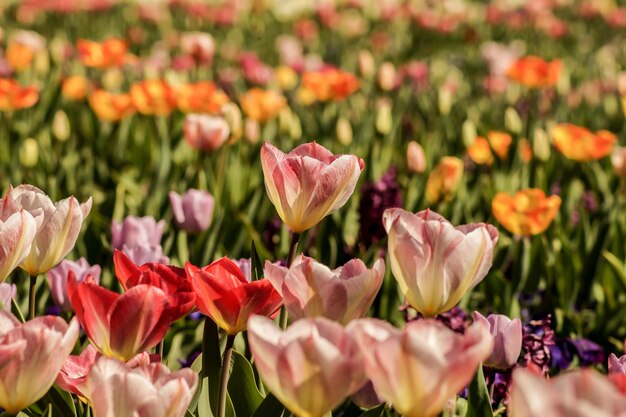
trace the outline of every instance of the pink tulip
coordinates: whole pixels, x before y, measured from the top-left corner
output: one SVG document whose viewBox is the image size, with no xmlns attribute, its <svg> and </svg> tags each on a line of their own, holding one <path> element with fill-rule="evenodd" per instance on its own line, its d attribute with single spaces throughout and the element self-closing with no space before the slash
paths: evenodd
<svg viewBox="0 0 626 417">
<path fill-rule="evenodd" d="M 91 266 L 85 258 L 80 258 L 78 261 L 64 260 L 55 267 L 48 271 L 47 275 L 53 302 L 64 311 L 71 311 L 72 307 L 67 294 L 67 282 L 69 270 L 73 271 L 78 282 L 84 281 L 87 276 L 92 276 L 97 284 L 99 282 L 101 270 L 100 265 L 95 265 Z"/>
<path fill-rule="evenodd" d="M 413 173 L 417 173 L 421 174 L 425 171 L 427 164 L 424 151 L 421 145 L 416 142 L 412 141 L 408 143 L 407 152 L 407 163 L 409 171 Z"/>
<path fill-rule="evenodd" d="M 297 417 L 321 417 L 337 406 L 349 395 L 355 392 L 366 382 L 358 347 L 350 335 L 338 324 L 323 318 L 304 319 L 296 322 L 283 332 L 270 319 L 260 316 L 252 316 L 248 322 L 248 334 L 250 346 L 259 373 L 274 395 Z"/>
<path fill-rule="evenodd" d="M 481 362 L 489 356 L 493 346 L 493 341 L 487 329 L 481 325 L 471 325 L 464 335 L 453 332 L 438 321 L 426 319 L 411 322 L 401 332 L 387 323 L 376 319 L 361 319 L 351 323 L 347 328 L 355 337 L 363 355 L 366 373 L 373 383 L 376 393 L 393 406 L 396 411 L 406 417 L 424 417 L 437 415 L 442 411 L 447 401 L 470 382 Z"/>
<path fill-rule="evenodd" d="M 149 263 L 169 264 L 171 259 L 163 254 L 163 249 L 161 245 L 152 246 L 146 245 L 138 245 L 129 247 L 124 245 L 121 250 L 123 253 L 137 265 L 142 265 Z"/>
<path fill-rule="evenodd" d="M 78 338 L 79 328 L 77 320 L 73 319 L 69 325 L 60 317 L 49 316 L 39 317 L 22 324 L 8 312 L 0 309 L 0 407 L 10 414 L 15 414 L 34 403 L 44 396 L 53 384 L 58 373 L 64 361 L 71 352 Z"/>
<path fill-rule="evenodd" d="M 0 282 L 4 281 L 18 265 L 19 265 L 27 258 L 30 253 L 32 244 L 36 236 L 38 227 L 43 217 L 41 214 L 36 220 L 29 212 L 19 208 L 10 198 L 6 197 L 0 201 Z"/>
<path fill-rule="evenodd" d="M 211 116 L 203 114 L 188 114 L 185 118 L 183 129 L 184 131 L 184 138 L 188 145 L 193 148 L 208 152 L 216 150 L 224 144 L 228 139 L 230 135 L 230 127 L 224 118 L 219 116 Z"/>
<path fill-rule="evenodd" d="M 299 233 L 316 225 L 323 217 L 336 211 L 344 205 L 352 194 L 364 165 L 363 160 L 353 155 L 334 155 L 324 147 L 314 142 L 301 145 L 286 154 L 266 141 L 261 150 L 261 159 L 267 193 L 283 222 L 289 226 L 293 232 Z"/>
<path fill-rule="evenodd" d="M 591 369 L 578 370 L 566 373 L 553 378 L 549 381 L 527 369 L 518 369 L 514 371 L 510 398 L 509 415 L 514 417 L 623 417 L 626 413 L 626 397 L 617 390 L 608 378 Z"/>
<path fill-rule="evenodd" d="M 614 171 L 617 176 L 622 178 L 626 178 L 626 147 L 616 147 L 613 151 L 611 155 L 611 163 L 613 167 Z"/>
<path fill-rule="evenodd" d="M 522 341 L 522 322 L 517 318 L 512 320 L 505 315 L 491 314 L 486 318 L 478 312 L 474 312 L 474 321 L 484 325 L 490 332 L 494 340 L 494 347 L 493 351 L 487 360 L 485 360 L 484 364 L 491 367 L 502 369 L 507 369 L 515 365 L 521 353 Z"/>
<path fill-rule="evenodd" d="M 162 220 L 157 223 L 153 217 L 149 216 L 143 217 L 127 216 L 121 224 L 114 220 L 111 227 L 112 239 L 111 245 L 115 249 L 122 249 L 124 245 L 130 248 L 136 246 L 156 246 L 160 245 L 164 227 L 166 223 Z"/>
<path fill-rule="evenodd" d="M 333 270 L 311 258 L 301 255 L 295 259 L 290 268 L 279 266 L 266 261 L 265 266 L 265 275 L 280 294 L 291 317 L 297 319 L 322 316 L 346 325 L 351 320 L 365 316 L 382 284 L 385 269 L 383 259 L 379 259 L 374 265 L 372 269 L 368 269 L 364 263 L 357 259 L 353 259 L 343 266 Z"/>
<path fill-rule="evenodd" d="M 194 189 L 190 189 L 182 196 L 172 191 L 169 194 L 170 205 L 173 213 L 175 222 L 178 227 L 191 233 L 198 233 L 207 230 L 211 223 L 215 202 L 213 197 L 209 192 Z"/>
<path fill-rule="evenodd" d="M 121 362 L 110 358 L 100 357 L 92 368 L 87 379 L 85 391 L 92 405 L 95 417 L 180 417 L 184 416 L 196 390 L 199 376 L 192 370 L 187 368 L 172 373 L 164 364 L 156 363 L 130 369 Z"/>
<path fill-rule="evenodd" d="M 17 292 L 17 288 L 15 284 L 0 283 L 0 301 L 1 305 L 0 308 L 2 308 L 6 311 L 10 312 L 11 310 L 12 299 L 16 297 Z"/>
<path fill-rule="evenodd" d="M 19 207 L 27 211 L 35 218 L 42 216 L 41 225 L 38 229 L 29 254 L 20 266 L 32 277 L 48 271 L 60 262 L 73 248 L 80 232 L 82 224 L 91 210 L 92 198 L 82 204 L 73 196 L 55 203 L 41 190 L 31 185 L 21 185 L 13 189 L 11 189 L 5 198 L 9 199 Z"/>
<path fill-rule="evenodd" d="M 426 317 L 431 317 L 449 310 L 456 305 L 467 291 L 477 285 L 485 276 L 491 267 L 494 248 L 498 238 L 498 230 L 492 226 L 482 223 L 469 224 L 455 227 L 437 213 L 427 210 L 415 214 L 398 208 L 385 210 L 383 217 L 383 222 L 388 235 L 388 250 L 392 271 L 402 293 L 406 298 L 410 305 Z"/>
<path fill-rule="evenodd" d="M 614 353 L 611 353 L 608 359 L 608 374 L 626 374 L 626 355 L 622 355 L 619 359 Z"/>
<path fill-rule="evenodd" d="M 215 43 L 213 38 L 209 33 L 195 32 L 190 32 L 182 35 L 180 42 L 180 48 L 184 53 L 193 57 L 198 63 L 205 64 L 210 64 L 215 53 Z"/>
</svg>

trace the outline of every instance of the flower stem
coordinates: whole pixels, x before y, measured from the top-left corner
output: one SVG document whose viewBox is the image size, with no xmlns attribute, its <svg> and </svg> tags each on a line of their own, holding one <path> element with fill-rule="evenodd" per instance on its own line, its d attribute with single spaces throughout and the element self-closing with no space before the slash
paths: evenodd
<svg viewBox="0 0 626 417">
<path fill-rule="evenodd" d="M 292 233 L 292 235 L 289 252 L 287 263 L 287 268 L 290 267 L 296 255 L 298 243 L 300 237 L 300 233 Z M 283 330 L 287 327 L 288 321 L 288 314 L 284 306 L 282 306 L 280 312 L 279 319 L 280 326 Z"/>
<path fill-rule="evenodd" d="M 36 293 L 35 289 L 37 276 L 30 276 L 29 302 L 29 321 L 35 318 Z"/>
<path fill-rule="evenodd" d="M 230 363 L 232 354 L 235 335 L 228 335 L 226 340 L 226 344 L 224 353 L 221 371 L 219 392 L 218 413 L 218 417 L 225 417 L 226 412 L 226 408 L 227 394 L 228 390 L 227 387 L 230 369 Z"/>
</svg>

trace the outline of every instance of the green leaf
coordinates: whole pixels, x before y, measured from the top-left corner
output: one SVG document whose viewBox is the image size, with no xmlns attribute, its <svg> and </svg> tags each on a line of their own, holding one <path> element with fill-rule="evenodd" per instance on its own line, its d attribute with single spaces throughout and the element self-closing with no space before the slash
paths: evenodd
<svg viewBox="0 0 626 417">
<path fill-rule="evenodd" d="M 466 417 L 493 417 L 493 411 L 491 405 L 491 400 L 482 369 L 482 365 L 479 366 L 476 374 L 469 386 L 468 393 L 468 409 Z"/>
<path fill-rule="evenodd" d="M 254 281 L 262 279 L 264 275 L 263 266 L 263 262 L 258 253 L 256 249 L 255 241 L 252 241 L 251 252 L 251 280 Z"/>
<path fill-rule="evenodd" d="M 621 261 L 612 253 L 606 250 L 602 251 L 603 257 L 607 260 L 619 279 L 622 285 L 626 288 L 626 265 Z"/>
<path fill-rule="evenodd" d="M 264 400 L 256 385 L 253 370 L 251 365 L 245 357 L 237 351 L 233 351 L 232 362 L 232 368 L 228 384 L 228 388 L 229 394 L 234 406 L 236 415 L 239 416 L 251 416 Z"/>
<path fill-rule="evenodd" d="M 272 393 L 268 393 L 268 394 L 263 401 L 256 410 L 252 416 L 253 417 L 281 417 L 284 411 L 285 411 L 285 407 L 280 402 Z"/>
<path fill-rule="evenodd" d="M 205 317 L 205 321 L 202 345 L 202 390 L 198 405 L 201 417 L 213 416 L 217 414 L 217 410 L 219 391 L 219 385 L 221 365 L 221 359 L 218 327 L 209 317 Z M 210 410 L 205 409 L 207 398 Z"/>
<path fill-rule="evenodd" d="M 386 404 L 382 404 L 378 406 L 368 410 L 361 414 L 360 417 L 380 417 L 384 416 L 385 412 Z"/>
</svg>

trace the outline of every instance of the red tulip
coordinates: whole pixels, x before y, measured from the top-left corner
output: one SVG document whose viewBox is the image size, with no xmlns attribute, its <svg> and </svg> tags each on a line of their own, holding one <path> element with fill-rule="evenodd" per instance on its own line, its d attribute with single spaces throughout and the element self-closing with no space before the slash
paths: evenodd
<svg viewBox="0 0 626 417">
<path fill-rule="evenodd" d="M 195 294 L 183 268 L 157 263 L 147 263 L 140 266 L 135 263 L 121 251 L 115 249 L 114 256 L 115 274 L 124 289 L 127 290 L 141 284 L 146 284 L 160 288 L 167 295 L 170 306 L 172 310 L 172 317 L 174 321 L 190 312 L 195 303 Z"/>
<path fill-rule="evenodd" d="M 88 337 L 102 354 L 122 360 L 128 360 L 138 353 L 155 346 L 165 335 L 177 311 L 177 306 L 171 307 L 166 293 L 156 286 L 140 284 L 131 288 L 121 295 L 104 288 L 95 283 L 94 279 L 89 276 L 83 282 L 78 283 L 74 274 L 70 271 L 68 279 L 68 296 L 75 312 Z"/>
<path fill-rule="evenodd" d="M 234 335 L 245 329 L 249 317 L 256 314 L 271 317 L 277 312 L 283 302 L 281 296 L 276 291 L 269 280 L 264 279 L 248 282 L 242 270 L 231 260 L 224 257 L 200 269 L 188 262 L 185 268 L 196 295 L 196 307 L 204 314 L 208 316 L 230 335 Z"/>
</svg>

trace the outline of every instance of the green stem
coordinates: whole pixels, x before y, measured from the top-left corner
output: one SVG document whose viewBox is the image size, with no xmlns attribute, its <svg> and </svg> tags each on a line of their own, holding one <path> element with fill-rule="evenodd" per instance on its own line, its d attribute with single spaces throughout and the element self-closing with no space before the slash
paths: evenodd
<svg viewBox="0 0 626 417">
<path fill-rule="evenodd" d="M 287 263 L 287 268 L 290 267 L 296 255 L 298 243 L 299 242 L 300 234 L 298 233 L 292 233 L 292 235 L 289 252 Z M 282 329 L 286 329 L 288 322 L 288 314 L 284 306 L 280 310 L 279 318 L 279 322 Z"/>
<path fill-rule="evenodd" d="M 30 276 L 29 302 L 29 320 L 35 319 L 36 292 L 35 289 L 37 276 Z"/>
<path fill-rule="evenodd" d="M 218 417 L 225 417 L 226 411 L 227 394 L 228 390 L 227 387 L 229 376 L 230 368 L 230 364 L 233 348 L 235 337 L 235 335 L 228 335 L 226 341 L 225 351 L 224 352 L 220 380 L 219 396 L 218 409 Z"/>
</svg>

